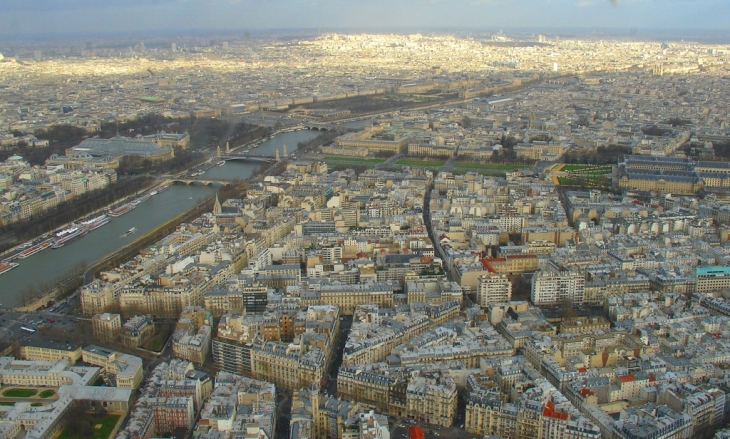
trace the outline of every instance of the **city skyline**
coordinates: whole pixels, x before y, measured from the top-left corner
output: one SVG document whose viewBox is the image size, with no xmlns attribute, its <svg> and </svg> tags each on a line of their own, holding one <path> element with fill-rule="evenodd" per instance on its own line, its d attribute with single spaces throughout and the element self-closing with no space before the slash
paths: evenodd
<svg viewBox="0 0 730 439">
<path fill-rule="evenodd" d="M 182 34 L 198 30 L 215 31 L 257 31 L 275 29 L 361 29 L 366 30 L 389 29 L 435 29 L 456 28 L 480 30 L 493 29 L 595 29 L 629 30 L 634 33 L 670 29 L 676 31 L 722 29 L 730 29 L 730 3 L 716 0 L 523 0 L 512 2 L 501 0 L 431 0 L 427 2 L 412 0 L 343 2 L 334 0 L 278 0 L 262 4 L 246 0 L 212 0 L 200 3 L 183 0 L 159 0 L 151 2 L 128 0 L 111 4 L 94 0 L 37 0 L 29 2 L 5 1 L 0 2 L 0 8 L 6 12 L 0 17 L 0 35 L 7 38 L 30 37 L 38 35 L 66 33 L 77 35 L 128 32 L 172 32 Z"/>
<path fill-rule="evenodd" d="M 0 439 L 145 439 L 169 436 L 200 439 L 461 439 L 490 438 L 535 439 L 730 439 L 730 67 L 730 0 L 117 0 L 0 0 Z"/>
</svg>

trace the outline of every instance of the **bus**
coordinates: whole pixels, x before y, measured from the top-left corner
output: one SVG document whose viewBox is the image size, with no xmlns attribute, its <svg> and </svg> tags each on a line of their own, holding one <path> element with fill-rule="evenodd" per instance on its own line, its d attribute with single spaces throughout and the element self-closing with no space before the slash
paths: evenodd
<svg viewBox="0 0 730 439">
<path fill-rule="evenodd" d="M 21 329 L 22 330 L 29 333 L 35 333 L 36 331 L 35 329 L 27 328 L 29 327 L 22 326 Z"/>
</svg>

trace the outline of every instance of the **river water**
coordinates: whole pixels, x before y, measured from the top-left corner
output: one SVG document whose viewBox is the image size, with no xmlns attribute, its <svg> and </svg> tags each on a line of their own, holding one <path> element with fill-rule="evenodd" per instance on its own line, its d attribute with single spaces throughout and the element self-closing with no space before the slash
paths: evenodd
<svg viewBox="0 0 730 439">
<path fill-rule="evenodd" d="M 144 234 L 215 194 L 216 187 L 197 184 L 185 185 L 176 183 L 167 190 L 139 204 L 137 208 L 119 217 L 112 218 L 111 222 L 58 249 L 47 249 L 23 260 L 16 260 L 19 266 L 0 276 L 0 302 L 4 308 L 17 306 L 30 296 L 29 291 L 39 292 L 40 287 L 54 284 L 83 262 L 90 264 L 132 242 L 134 238 Z M 283 145 L 287 145 L 288 153 L 295 151 L 298 142 L 310 140 L 319 135 L 319 131 L 302 130 L 278 135 L 251 151 L 264 155 L 274 155 L 276 148 L 283 154 Z M 247 179 L 259 168 L 260 164 L 242 161 L 230 161 L 223 166 L 211 168 L 200 179 L 218 180 Z M 136 233 L 125 236 L 125 233 L 133 227 L 137 229 Z M 366 121 L 356 121 L 354 126 L 364 126 Z"/>
</svg>

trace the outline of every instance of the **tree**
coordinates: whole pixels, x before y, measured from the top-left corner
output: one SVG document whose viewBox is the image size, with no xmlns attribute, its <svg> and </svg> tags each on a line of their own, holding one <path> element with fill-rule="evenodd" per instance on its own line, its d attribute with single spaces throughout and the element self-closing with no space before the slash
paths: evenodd
<svg viewBox="0 0 730 439">
<path fill-rule="evenodd" d="M 77 437 L 86 438 L 92 437 L 94 433 L 94 428 L 93 419 L 86 412 L 83 406 L 79 404 L 74 404 L 68 416 L 69 422 L 66 428 L 69 431 L 73 431 Z"/>
<path fill-rule="evenodd" d="M 509 149 L 513 148 L 516 144 L 517 143 L 515 137 L 511 135 L 509 136 L 504 135 L 506 134 L 502 134 L 500 138 L 500 143 L 503 147 L 504 148 L 509 148 Z"/>
</svg>

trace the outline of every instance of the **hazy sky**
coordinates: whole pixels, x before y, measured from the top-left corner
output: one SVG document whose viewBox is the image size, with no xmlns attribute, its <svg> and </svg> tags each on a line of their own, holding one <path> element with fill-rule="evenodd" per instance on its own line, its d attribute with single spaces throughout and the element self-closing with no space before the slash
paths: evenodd
<svg viewBox="0 0 730 439">
<path fill-rule="evenodd" d="M 730 30 L 730 0 L 588 0 L 0 0 L 0 35 L 10 35 L 67 32 L 141 31 L 178 29 L 183 32 L 193 29 L 216 29 L 329 28 L 435 28 L 439 27 L 481 29 L 510 28 L 631 28 L 641 31 L 651 29 L 713 29 Z"/>
</svg>

